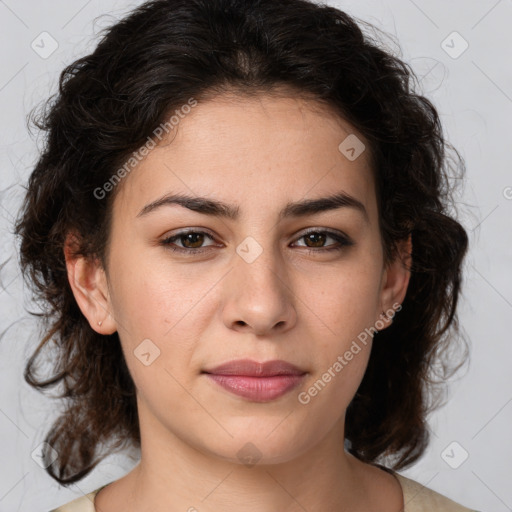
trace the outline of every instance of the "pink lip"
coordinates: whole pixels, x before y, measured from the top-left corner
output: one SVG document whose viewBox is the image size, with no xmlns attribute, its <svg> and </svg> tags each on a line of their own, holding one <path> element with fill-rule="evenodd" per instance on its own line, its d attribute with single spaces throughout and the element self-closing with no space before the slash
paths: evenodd
<svg viewBox="0 0 512 512">
<path fill-rule="evenodd" d="M 258 377 L 269 377 L 279 375 L 301 375 L 307 373 L 294 365 L 283 360 L 272 360 L 261 363 L 248 359 L 240 359 L 238 360 L 233 360 L 210 369 L 204 370 L 208 374 L 227 375 L 249 376 Z"/>
<path fill-rule="evenodd" d="M 306 372 L 285 361 L 277 360 L 260 363 L 247 359 L 231 361 L 204 372 L 208 377 L 227 390 L 235 394 L 257 402 L 266 402 L 277 398 L 283 395 L 301 383 Z"/>
</svg>

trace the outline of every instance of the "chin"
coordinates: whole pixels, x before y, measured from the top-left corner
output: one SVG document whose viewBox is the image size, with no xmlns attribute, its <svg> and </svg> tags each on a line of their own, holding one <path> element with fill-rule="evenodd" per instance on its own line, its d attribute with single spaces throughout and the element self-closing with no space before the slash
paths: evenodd
<svg viewBox="0 0 512 512">
<path fill-rule="evenodd" d="M 285 429 L 278 431 L 282 426 L 275 429 L 278 422 L 274 419 L 270 422 L 266 422 L 266 425 L 272 424 L 270 428 L 265 427 L 256 432 L 244 432 L 239 430 L 233 439 L 216 446 L 208 446 L 210 453 L 228 462 L 248 467 L 280 464 L 290 462 L 315 444 L 314 440 L 304 440 L 301 435 L 299 440 Z"/>
</svg>

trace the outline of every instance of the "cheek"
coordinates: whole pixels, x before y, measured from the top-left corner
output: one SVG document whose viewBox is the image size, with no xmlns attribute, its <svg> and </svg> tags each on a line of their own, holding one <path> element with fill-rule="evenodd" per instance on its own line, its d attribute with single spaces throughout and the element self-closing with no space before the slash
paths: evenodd
<svg viewBox="0 0 512 512">
<path fill-rule="evenodd" d="M 364 376 L 371 352 L 372 340 L 370 328 L 375 322 L 375 285 L 358 281 L 357 286 L 352 279 L 343 280 L 339 278 L 310 300 L 310 305 L 314 305 L 313 314 L 307 313 L 310 318 L 310 343 L 304 349 L 314 371 L 304 387 L 299 401 L 316 414 L 322 417 L 326 424 L 336 419 L 346 409 L 353 398 Z"/>
<path fill-rule="evenodd" d="M 375 325 L 379 296 L 380 268 L 374 260 L 360 258 L 335 269 L 329 275 L 324 274 L 320 281 L 312 279 L 303 282 L 302 295 L 306 297 L 304 313 L 307 318 L 309 337 L 311 341 L 309 348 L 305 347 L 315 372 L 304 389 L 304 402 L 311 401 L 317 411 L 324 410 L 325 414 L 335 416 L 345 409 L 352 399 L 365 373 L 372 347 L 371 327 Z"/>
<path fill-rule="evenodd" d="M 301 296 L 306 304 L 334 335 L 338 335 L 345 339 L 356 336 L 364 329 L 374 324 L 376 311 L 379 303 L 380 277 L 379 269 L 373 261 L 365 265 L 351 265 L 344 268 L 335 268 L 332 272 L 323 275 L 321 279 L 312 279 L 304 281 Z"/>
<path fill-rule="evenodd" d="M 201 272 L 193 272 L 184 265 L 180 267 L 146 259 L 137 265 L 137 258 L 130 257 L 123 260 L 116 268 L 112 281 L 114 310 L 120 338 L 128 367 L 134 381 L 142 393 L 148 397 L 153 393 L 159 395 L 162 389 L 168 390 L 161 397 L 181 396 L 182 390 L 177 381 L 184 383 L 190 378 L 190 370 L 197 341 L 207 329 L 210 320 L 212 304 L 211 298 L 214 294 L 211 289 L 219 279 Z"/>
<path fill-rule="evenodd" d="M 213 283 L 204 272 L 193 272 L 191 266 L 171 264 L 161 259 L 138 258 L 134 252 L 129 257 L 123 258 L 115 268 L 112 277 L 112 303 L 116 318 L 130 337 L 155 337 L 161 339 L 169 335 L 172 329 L 179 329 L 181 322 L 186 321 L 188 316 L 194 314 L 195 308 L 204 297 Z"/>
</svg>

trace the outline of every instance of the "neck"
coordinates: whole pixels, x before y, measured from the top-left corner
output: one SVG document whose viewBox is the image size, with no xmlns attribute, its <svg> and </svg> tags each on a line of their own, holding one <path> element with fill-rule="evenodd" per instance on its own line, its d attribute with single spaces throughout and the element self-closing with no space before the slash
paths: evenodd
<svg viewBox="0 0 512 512">
<path fill-rule="evenodd" d="M 333 429 L 316 445 L 289 460 L 271 460 L 252 445 L 233 441 L 235 453 L 241 450 L 236 461 L 228 460 L 210 452 L 203 446 L 194 446 L 184 438 L 170 433 L 167 429 L 156 436 L 155 424 L 146 430 L 141 424 L 141 461 L 125 478 L 130 493 L 125 493 L 126 501 L 122 508 L 127 511 L 154 510 L 198 512 L 215 511 L 277 512 L 288 511 L 321 510 L 353 511 L 362 509 L 366 493 L 361 476 L 361 462 L 343 450 L 343 425 Z M 151 436 L 142 434 L 151 431 Z"/>
</svg>

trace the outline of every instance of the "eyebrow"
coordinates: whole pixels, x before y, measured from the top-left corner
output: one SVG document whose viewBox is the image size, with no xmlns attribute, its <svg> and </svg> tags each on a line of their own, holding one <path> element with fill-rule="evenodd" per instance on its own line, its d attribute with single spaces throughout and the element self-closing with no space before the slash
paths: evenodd
<svg viewBox="0 0 512 512">
<path fill-rule="evenodd" d="M 204 197 L 196 197 L 183 194 L 168 194 L 148 204 L 138 213 L 137 217 L 145 216 L 163 206 L 176 205 L 207 215 L 224 218 L 235 221 L 239 218 L 240 212 L 239 206 L 227 204 L 220 201 Z M 301 217 L 337 209 L 344 207 L 352 208 L 360 212 L 368 223 L 368 214 L 362 202 L 350 195 L 344 192 L 339 192 L 335 194 L 327 197 L 303 200 L 296 202 L 290 202 L 279 212 L 279 219 Z"/>
</svg>

